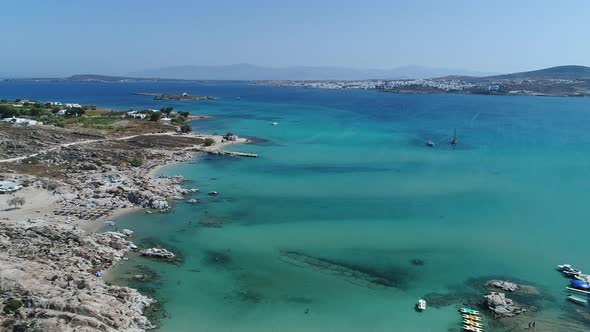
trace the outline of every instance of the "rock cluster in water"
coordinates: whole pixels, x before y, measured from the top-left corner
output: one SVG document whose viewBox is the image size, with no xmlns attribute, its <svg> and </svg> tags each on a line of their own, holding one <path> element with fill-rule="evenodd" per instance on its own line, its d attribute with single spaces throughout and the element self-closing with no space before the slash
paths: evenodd
<svg viewBox="0 0 590 332">
<path fill-rule="evenodd" d="M 523 308 L 517 304 L 512 300 L 506 297 L 505 293 L 491 292 L 484 296 L 484 301 L 487 307 L 495 313 L 501 316 L 506 317 L 510 317 L 519 314 L 525 313 L 526 309 Z"/>
<path fill-rule="evenodd" d="M 519 287 L 516 283 L 508 282 L 510 281 L 494 280 L 490 280 L 487 284 L 488 287 L 492 287 L 504 290 L 504 291 L 513 292 L 519 289 Z"/>
<path fill-rule="evenodd" d="M 167 259 L 173 259 L 175 258 L 175 254 L 165 249 L 161 248 L 151 248 L 140 251 L 143 256 L 158 258 Z"/>
</svg>

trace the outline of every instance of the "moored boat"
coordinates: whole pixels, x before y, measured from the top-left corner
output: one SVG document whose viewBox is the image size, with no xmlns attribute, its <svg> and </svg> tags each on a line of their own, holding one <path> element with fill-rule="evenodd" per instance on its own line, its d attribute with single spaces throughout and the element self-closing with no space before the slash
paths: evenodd
<svg viewBox="0 0 590 332">
<path fill-rule="evenodd" d="M 564 264 L 560 265 L 557 265 L 559 271 L 566 275 L 571 276 L 576 276 L 582 274 L 582 271 L 573 267 L 569 264 Z"/>
<path fill-rule="evenodd" d="M 423 311 L 425 310 L 427 305 L 425 300 L 424 299 L 420 299 L 417 304 L 417 306 L 416 306 L 419 311 Z"/>
<path fill-rule="evenodd" d="M 435 143 L 433 141 L 429 140 L 425 142 L 425 144 L 430 147 L 434 147 L 435 145 Z"/>
<path fill-rule="evenodd" d="M 580 304 L 588 304 L 588 300 L 572 295 L 569 295 L 567 298 L 569 301 Z"/>
<path fill-rule="evenodd" d="M 588 283 L 588 282 L 576 279 L 572 280 L 571 279 L 571 284 L 574 288 L 579 289 L 587 290 L 590 289 L 590 283 Z"/>
</svg>

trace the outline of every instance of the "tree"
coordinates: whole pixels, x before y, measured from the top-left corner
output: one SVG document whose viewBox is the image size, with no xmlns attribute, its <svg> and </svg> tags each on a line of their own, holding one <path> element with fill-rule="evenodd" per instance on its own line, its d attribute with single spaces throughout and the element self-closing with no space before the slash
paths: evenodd
<svg viewBox="0 0 590 332">
<path fill-rule="evenodd" d="M 186 112 L 181 112 L 179 113 L 182 117 L 187 118 L 189 118 L 187 117 L 191 114 L 190 113 L 185 111 Z"/>
<path fill-rule="evenodd" d="M 164 107 L 159 110 L 161 111 L 159 112 L 164 113 L 168 116 L 173 111 L 173 107 Z"/>
<path fill-rule="evenodd" d="M 152 121 L 156 122 L 160 120 L 161 116 L 161 112 L 155 112 L 150 115 L 150 121 Z"/>
<path fill-rule="evenodd" d="M 65 115 L 67 117 L 77 117 L 82 115 L 86 112 L 83 109 L 79 108 L 71 108 L 66 110 Z"/>
<path fill-rule="evenodd" d="M 206 138 L 204 141 L 204 145 L 206 146 L 210 146 L 214 144 L 215 142 L 215 140 L 211 138 Z"/>
<path fill-rule="evenodd" d="M 30 111 L 31 116 L 35 116 L 36 117 L 40 116 L 41 112 L 41 109 L 37 108 L 32 108 Z"/>
<path fill-rule="evenodd" d="M 192 131 L 192 127 L 189 123 L 185 123 L 180 126 L 180 129 L 183 134 L 184 133 L 188 133 Z"/>
<path fill-rule="evenodd" d="M 14 208 L 17 208 L 17 206 L 20 206 L 24 205 L 26 201 L 25 200 L 23 197 L 14 197 L 10 199 L 9 199 L 7 203 L 8 203 L 8 206 L 14 206 Z"/>
</svg>

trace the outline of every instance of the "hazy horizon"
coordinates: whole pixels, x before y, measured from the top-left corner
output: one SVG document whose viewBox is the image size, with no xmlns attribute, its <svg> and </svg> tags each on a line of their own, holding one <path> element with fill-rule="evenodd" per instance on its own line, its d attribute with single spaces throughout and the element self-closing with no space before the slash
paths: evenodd
<svg viewBox="0 0 590 332">
<path fill-rule="evenodd" d="M 60 77 L 86 73 L 123 76 L 133 73 L 177 66 L 214 66 L 246 63 L 262 67 L 279 68 L 302 66 L 311 67 L 338 67 L 354 69 L 391 69 L 408 66 L 414 66 L 484 73 L 506 73 L 532 70 L 568 64 L 590 65 L 590 48 L 581 43 L 586 37 L 585 14 L 590 8 L 590 3 L 578 0 L 562 4 L 546 1 L 532 1 L 483 3 L 457 0 L 442 3 L 432 0 L 407 2 L 372 0 L 364 2 L 362 6 L 353 1 L 302 1 L 286 4 L 265 0 L 256 0 L 246 3 L 228 0 L 216 1 L 199 1 L 177 0 L 164 3 L 155 0 L 118 2 L 112 0 L 74 5 L 68 1 L 43 2 L 24 0 L 4 2 L 2 8 L 7 14 L 0 23 L 0 29 L 13 32 L 5 35 L 3 43 L 8 51 L 0 52 L 0 77 Z"/>
</svg>

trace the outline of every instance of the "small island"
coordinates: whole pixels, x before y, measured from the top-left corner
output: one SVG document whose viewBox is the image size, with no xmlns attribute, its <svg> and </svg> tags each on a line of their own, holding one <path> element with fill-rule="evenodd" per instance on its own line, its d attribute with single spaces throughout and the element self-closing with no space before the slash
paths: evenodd
<svg viewBox="0 0 590 332">
<path fill-rule="evenodd" d="M 182 101 L 199 100 L 211 100 L 218 99 L 210 96 L 193 95 L 186 93 L 179 94 L 157 93 L 134 93 L 137 95 L 149 96 L 153 96 L 155 100 L 178 100 Z"/>
</svg>

